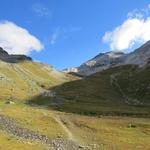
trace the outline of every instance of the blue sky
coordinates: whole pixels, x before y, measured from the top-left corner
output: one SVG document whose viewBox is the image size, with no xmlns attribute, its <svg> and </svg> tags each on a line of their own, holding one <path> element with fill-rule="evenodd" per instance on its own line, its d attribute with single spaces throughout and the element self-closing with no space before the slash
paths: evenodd
<svg viewBox="0 0 150 150">
<path fill-rule="evenodd" d="M 21 27 L 27 31 L 41 42 L 41 46 L 35 46 L 35 43 L 38 44 L 33 38 L 34 46 L 32 43 L 32 49 L 42 49 L 43 45 L 44 49 L 40 51 L 30 51 L 30 55 L 33 59 L 38 60 L 44 63 L 52 65 L 58 69 L 63 69 L 69 67 L 77 66 L 101 52 L 103 52 L 116 49 L 125 51 L 129 51 L 137 46 L 136 42 L 139 41 L 145 42 L 149 38 L 145 33 L 145 29 L 141 34 L 143 35 L 143 39 L 138 38 L 133 40 L 131 38 L 130 47 L 128 41 L 127 44 L 122 46 L 119 38 L 118 39 L 118 35 L 121 35 L 123 30 L 125 30 L 128 25 L 130 26 L 140 19 L 139 26 L 142 21 L 144 26 L 147 20 L 141 20 L 146 16 L 136 16 L 140 12 L 147 8 L 148 10 L 149 0 L 1 0 L 0 20 L 4 25 L 8 22 L 14 23 L 17 27 Z M 3 37 L 0 29 L 0 40 L 2 39 Z M 24 50 L 31 48 L 26 46 L 24 44 Z M 130 17 L 132 18 L 130 22 L 126 22 Z M 119 26 L 119 31 L 113 31 Z M 111 32 L 107 36 L 106 34 L 107 30 Z M 130 11 L 134 16 L 129 16 Z M 9 45 L 4 47 L 13 47 Z M 24 39 L 20 42 L 24 43 Z M 0 45 L 2 42 L 0 41 Z"/>
</svg>

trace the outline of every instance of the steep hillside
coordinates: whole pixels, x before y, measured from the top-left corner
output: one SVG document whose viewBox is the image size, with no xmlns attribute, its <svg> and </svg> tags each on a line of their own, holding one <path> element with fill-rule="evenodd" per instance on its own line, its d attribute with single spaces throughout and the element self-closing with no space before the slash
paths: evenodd
<svg viewBox="0 0 150 150">
<path fill-rule="evenodd" d="M 92 115 L 92 114 L 99 115 L 103 114 L 116 115 L 150 115 L 150 109 L 149 111 L 150 101 L 150 65 L 144 68 L 140 68 L 137 66 L 128 65 L 112 68 L 85 78 L 81 80 L 66 83 L 53 89 L 56 93 L 57 97 L 55 99 L 59 100 L 56 109 L 63 111 Z M 42 102 L 39 97 L 32 102 Z M 50 103 L 49 99 L 46 100 Z"/>
<path fill-rule="evenodd" d="M 62 128 L 63 124 L 58 115 L 55 118 L 55 112 L 48 110 L 35 108 L 28 105 L 27 101 L 40 94 L 49 96 L 54 94 L 47 89 L 68 82 L 75 80 L 80 78 L 74 76 L 63 73 L 56 70 L 52 67 L 44 64 L 32 61 L 31 58 L 24 55 L 10 55 L 2 49 L 0 49 L 0 134 L 1 132 L 0 141 L 0 149 L 6 149 L 10 150 L 24 149 L 24 150 L 28 149 L 37 150 L 35 149 L 44 150 L 48 149 L 51 150 L 66 150 L 66 147 L 73 150 L 84 149 L 79 147 L 79 143 L 70 139 L 69 134 L 71 134 L 70 130 L 68 130 L 64 124 L 64 128 Z"/>
<path fill-rule="evenodd" d="M 54 68 L 47 65 L 41 64 L 43 63 L 34 62 L 28 57 L 20 55 L 9 55 L 3 50 L 1 50 L 0 67 L 0 89 L 1 93 L 0 95 L 0 99 L 6 99 L 10 100 L 15 99 L 28 99 L 41 93 L 46 91 L 47 89 L 51 87 L 75 79 L 72 75 L 67 75 L 54 69 Z M 2 54 L 3 51 L 3 56 Z"/>
<path fill-rule="evenodd" d="M 124 64 L 135 64 L 141 66 L 141 67 L 147 64 L 150 60 L 150 41 L 147 42 L 143 45 L 137 49 L 133 52 L 128 54 L 125 58 Z"/>
</svg>

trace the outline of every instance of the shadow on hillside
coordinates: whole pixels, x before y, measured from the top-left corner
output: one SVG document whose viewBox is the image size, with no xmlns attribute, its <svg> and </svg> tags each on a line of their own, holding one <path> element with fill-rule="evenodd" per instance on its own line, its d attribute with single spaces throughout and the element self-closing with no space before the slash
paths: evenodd
<svg viewBox="0 0 150 150">
<path fill-rule="evenodd" d="M 90 90 L 89 92 L 87 87 L 93 87 L 93 79 L 99 77 L 99 74 L 94 74 L 96 75 L 92 76 L 92 80 L 89 83 L 89 78 L 91 78 L 91 77 L 87 77 L 80 80 L 73 81 L 69 82 L 63 84 L 52 88 L 45 92 L 40 94 L 37 96 L 30 99 L 27 103 L 29 105 L 35 107 L 43 107 L 43 106 L 48 109 L 51 109 L 64 112 L 92 116 L 122 116 L 143 117 L 150 117 L 150 110 L 148 105 L 136 105 L 128 104 L 119 100 L 124 98 L 120 95 L 119 91 L 117 91 L 113 85 L 111 91 L 109 86 L 107 90 L 107 87 L 102 92 L 102 94 L 97 94 L 101 92 L 101 91 L 103 87 L 104 89 L 106 85 L 101 87 L 101 89 L 96 90 L 98 86 L 99 87 L 99 82 L 94 83 L 97 85 L 96 88 L 94 84 L 94 88 Z M 96 95 L 93 91 L 97 91 L 97 92 Z M 106 74 L 100 73 L 106 76 Z M 110 72 L 105 72 L 108 73 Z M 108 80 L 107 78 L 106 81 Z"/>
</svg>

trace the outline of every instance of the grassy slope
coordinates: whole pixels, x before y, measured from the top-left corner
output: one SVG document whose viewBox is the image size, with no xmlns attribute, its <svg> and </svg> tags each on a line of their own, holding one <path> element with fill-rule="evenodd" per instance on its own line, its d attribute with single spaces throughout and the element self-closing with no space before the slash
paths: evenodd
<svg viewBox="0 0 150 150">
<path fill-rule="evenodd" d="M 104 111 L 113 109 L 116 111 L 117 106 L 122 106 L 118 97 L 122 98 L 121 94 L 113 90 L 108 93 L 109 89 L 112 89 L 110 82 L 110 78 L 105 73 L 100 75 L 98 74 L 88 79 L 81 80 L 68 83 L 57 87 L 57 86 L 73 78 L 69 76 L 69 77 L 50 68 L 46 68 L 42 65 L 37 63 L 32 63 L 24 62 L 15 66 L 15 70 L 13 70 L 11 65 L 3 63 L 0 66 L 0 74 L 8 77 L 0 81 L 1 82 L 0 87 L 1 92 L 0 99 L 0 113 L 8 116 L 17 120 L 20 125 L 24 127 L 39 133 L 44 134 L 52 138 L 60 137 L 67 138 L 67 134 L 66 133 L 59 124 L 55 121 L 54 116 L 56 115 L 60 117 L 68 128 L 73 134 L 78 141 L 82 144 L 89 144 L 94 146 L 94 144 L 99 144 L 100 148 L 97 147 L 96 150 L 99 150 L 103 148 L 107 150 L 111 150 L 113 149 L 117 150 L 137 149 L 148 150 L 150 146 L 150 120 L 145 118 L 115 117 L 104 117 L 100 118 L 96 117 L 90 117 L 64 113 L 55 111 L 52 108 L 48 109 L 28 106 L 22 101 L 27 99 L 34 95 L 38 95 L 43 89 L 41 88 L 53 88 L 55 85 L 57 88 L 57 92 L 64 98 L 66 98 L 70 101 L 64 101 L 60 109 L 64 111 L 83 113 L 87 113 L 96 112 L 100 110 L 100 109 Z M 7 150 L 32 149 L 43 150 L 46 148 L 42 145 L 31 142 L 23 141 L 14 137 L 5 134 L 4 132 L 0 131 L 0 149 Z M 111 101 L 100 99 L 100 102 L 98 97 L 102 97 L 102 94 L 94 95 L 95 90 L 97 89 L 96 93 L 99 93 L 98 87 L 102 87 L 103 94 L 105 99 L 109 99 L 113 101 L 112 108 L 107 106 Z M 15 104 L 10 105 L 5 103 L 7 99 L 11 99 L 10 98 L 15 99 Z M 20 68 L 24 70 L 26 74 L 18 72 L 16 69 Z M 133 123 L 136 127 L 134 128 L 129 128 L 128 126 Z M 141 110 L 147 112 L 146 108 L 143 109 L 139 108 L 140 112 Z M 81 98 L 81 102 L 76 99 Z M 91 100 L 90 95 L 93 101 L 91 103 L 90 100 Z M 104 78 L 96 78 L 100 76 Z M 82 92 L 85 90 L 84 94 Z M 109 95 L 110 93 L 113 97 Z M 122 108 L 117 108 L 120 110 Z M 10 89 L 13 87 L 13 90 Z M 101 82 L 101 86 L 99 85 Z"/>
<path fill-rule="evenodd" d="M 131 66 L 127 65 L 129 66 L 125 66 L 113 68 L 94 75 L 81 80 L 70 82 L 64 84 L 60 87 L 56 87 L 55 90 L 58 96 L 62 98 L 62 102 L 57 109 L 63 111 L 65 111 L 83 114 L 104 114 L 119 115 L 123 114 L 128 115 L 150 115 L 150 108 L 149 110 L 150 98 L 150 67 L 144 68 L 145 69 L 140 69 L 135 66 Z"/>
<path fill-rule="evenodd" d="M 44 134 L 52 138 L 55 138 L 59 136 L 66 137 L 65 133 L 59 125 L 55 121 L 52 116 L 45 110 L 41 111 L 33 108 L 25 104 L 27 100 L 35 96 L 40 94 L 51 87 L 62 84 L 62 83 L 78 79 L 70 75 L 65 74 L 56 70 L 50 66 L 39 63 L 33 62 L 28 61 L 20 63 L 7 63 L 0 61 L 0 114 L 8 116 L 17 120 L 20 124 L 22 126 L 39 133 Z M 0 137 L 0 149 L 5 150 L 6 146 L 8 150 L 12 144 L 11 150 L 16 150 L 21 148 L 25 150 L 28 149 L 45 149 L 45 146 L 32 144 L 28 144 L 28 142 L 22 142 L 24 141 L 19 142 L 11 136 L 2 133 Z M 10 105 L 5 102 L 9 100 L 14 101 L 16 104 Z M 46 114 L 48 113 L 48 117 Z"/>
<path fill-rule="evenodd" d="M 146 118 L 119 117 L 93 117 L 64 113 L 46 109 L 44 108 L 30 107 L 24 104 L 20 104 L 15 103 L 14 105 L 8 105 L 2 102 L 0 102 L 1 113 L 17 120 L 20 124 L 22 126 L 38 133 L 47 135 L 51 138 L 61 137 L 63 138 L 67 138 L 67 134 L 59 124 L 52 118 L 56 115 L 60 117 L 63 121 L 67 127 L 80 144 L 91 145 L 94 147 L 95 144 L 99 145 L 96 150 L 102 150 L 100 149 L 109 150 L 129 150 L 127 149 L 135 150 L 137 149 L 148 150 L 150 146 L 150 119 Z M 39 149 L 40 145 L 36 145 L 35 143 L 29 142 L 29 145 L 28 142 L 20 140 L 19 141 L 14 137 L 7 135 L 3 133 L 0 137 L 1 143 L 0 141 L 0 146 L 4 149 L 8 144 L 8 146 L 12 144 L 12 150 L 18 150 L 19 146 L 24 148 L 26 150 L 26 146 L 30 149 Z M 10 140 L 7 140 L 6 137 L 9 137 Z M 130 127 L 131 123 L 134 127 Z M 43 149 L 41 145 L 41 150 Z"/>
<path fill-rule="evenodd" d="M 39 94 L 45 89 L 47 89 L 51 87 L 71 80 L 72 76 L 68 76 L 62 73 L 57 71 L 53 68 L 39 63 L 33 62 L 24 62 L 16 64 L 5 63 L 0 61 L 0 78 L 1 76 L 0 83 L 0 90 L 1 92 L 0 99 L 29 99 L 29 98 Z"/>
</svg>

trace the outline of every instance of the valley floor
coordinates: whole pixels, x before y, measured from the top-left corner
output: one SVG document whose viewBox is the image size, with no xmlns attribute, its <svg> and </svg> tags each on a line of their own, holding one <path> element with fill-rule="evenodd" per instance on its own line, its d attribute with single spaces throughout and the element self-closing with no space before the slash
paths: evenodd
<svg viewBox="0 0 150 150">
<path fill-rule="evenodd" d="M 1 100 L 0 103 L 0 150 L 19 150 L 17 149 L 26 150 L 44 150 L 48 149 L 53 150 L 79 150 L 77 149 L 104 150 L 149 150 L 150 144 L 150 118 L 119 117 L 103 116 L 93 117 L 61 112 L 52 110 L 42 107 L 32 107 L 21 102 L 16 102 L 13 104 L 7 104 Z M 65 145 L 69 146 L 66 149 Z"/>
</svg>

